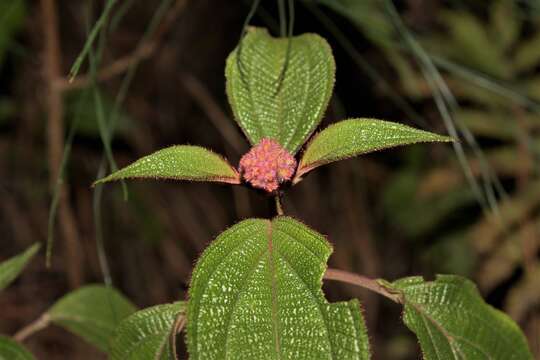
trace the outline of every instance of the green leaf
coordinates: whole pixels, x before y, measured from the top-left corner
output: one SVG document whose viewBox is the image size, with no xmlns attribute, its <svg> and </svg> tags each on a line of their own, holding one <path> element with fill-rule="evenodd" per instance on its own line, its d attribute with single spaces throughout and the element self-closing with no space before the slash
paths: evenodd
<svg viewBox="0 0 540 360">
<path fill-rule="evenodd" d="M 420 277 L 411 277 L 399 280 L 393 283 L 393 287 L 403 293 L 405 306 L 403 316 L 405 323 L 418 337 L 425 359 L 485 359 L 518 360 L 533 359 L 525 338 L 518 327 L 508 316 L 485 303 L 478 292 L 475 285 L 467 279 L 451 275 L 438 275 L 435 281 L 426 282 Z"/>
<path fill-rule="evenodd" d="M 331 125 L 316 135 L 307 146 L 299 165 L 296 176 L 297 180 L 304 174 L 319 166 L 362 154 L 397 146 L 425 142 L 439 142 L 452 141 L 452 138 L 435 134 L 396 123 L 372 119 L 349 119 Z"/>
<path fill-rule="evenodd" d="M 323 236 L 289 217 L 278 217 L 272 220 L 251 219 L 240 222 L 220 235 L 205 251 L 195 267 L 189 292 L 187 331 L 188 348 L 191 360 L 234 359 L 370 359 L 369 344 L 358 300 L 328 304 L 321 289 L 321 280 L 332 248 Z"/>
<path fill-rule="evenodd" d="M 220 156 L 204 148 L 198 146 L 178 145 L 160 150 L 150 155 L 144 157 L 136 161 L 130 165 L 102 179 L 98 180 L 95 184 L 103 183 L 122 179 L 141 178 L 169 179 L 182 180 L 223 182 L 227 183 L 236 184 L 240 183 L 239 176 L 235 169 L 224 159 Z"/>
<path fill-rule="evenodd" d="M 27 350 L 23 347 L 17 342 L 9 338 L 4 336 L 0 336 L 0 360 L 35 360 L 35 357 Z"/>
<path fill-rule="evenodd" d="M 136 307 L 120 293 L 116 290 L 112 288 L 100 285 L 88 285 L 72 292 L 66 295 L 54 304 L 48 312 L 49 319 L 53 323 L 63 327 L 77 335 L 83 338 L 91 344 L 106 352 L 109 347 L 109 342 L 118 324 L 126 317 L 136 311 Z"/>
<path fill-rule="evenodd" d="M 31 258 L 35 255 L 41 245 L 37 243 L 30 247 L 24 252 L 10 259 L 5 261 L 0 264 L 0 290 L 6 288 L 22 271 Z"/>
<path fill-rule="evenodd" d="M 292 154 L 296 152 L 318 125 L 327 107 L 334 86 L 335 65 L 331 49 L 324 39 L 314 34 L 306 34 L 288 39 L 271 37 L 265 29 L 250 28 L 238 48 L 228 57 L 226 66 L 227 94 L 235 117 L 245 134 L 252 144 L 256 144 L 263 138 L 273 138 Z M 290 53 L 287 61 L 287 50 L 290 43 Z"/>
<path fill-rule="evenodd" d="M 121 322 L 115 332 L 111 347 L 110 360 L 122 360 L 126 359 L 135 360 L 148 360 L 152 359 L 157 360 L 175 360 L 174 355 L 169 342 L 174 323 L 179 314 L 185 311 L 185 302 L 175 302 L 177 303 L 159 305 L 139 311 L 131 315 Z"/>
</svg>

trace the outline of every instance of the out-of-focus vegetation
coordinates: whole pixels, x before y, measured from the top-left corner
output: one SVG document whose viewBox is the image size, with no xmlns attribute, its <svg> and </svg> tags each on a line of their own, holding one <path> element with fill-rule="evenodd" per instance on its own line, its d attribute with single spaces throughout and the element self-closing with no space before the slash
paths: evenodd
<svg viewBox="0 0 540 360">
<path fill-rule="evenodd" d="M 540 60 L 539 21 L 528 6 L 511 0 L 499 0 L 482 7 L 473 4 L 443 7 L 436 5 L 437 17 L 422 19 L 427 23 L 418 25 L 417 39 L 435 63 L 442 69 L 445 82 L 459 103 L 453 114 L 453 120 L 468 131 L 463 136 L 475 136 L 481 145 L 470 150 L 469 165 L 472 173 L 485 189 L 486 197 L 493 196 L 499 202 L 494 208 L 478 210 L 478 200 L 454 158 L 450 157 L 426 171 L 425 155 L 416 149 L 410 151 L 402 169 L 395 171 L 383 195 L 383 200 L 388 216 L 413 241 L 430 243 L 422 249 L 424 263 L 437 272 L 459 273 L 475 277 L 485 293 L 496 293 L 506 310 L 518 321 L 533 329 L 538 326 L 538 306 L 540 302 L 540 282 L 538 278 L 540 243 L 538 237 L 538 156 L 537 123 L 540 119 L 537 71 Z M 328 1 L 319 1 L 352 21 L 386 56 L 398 76 L 402 95 L 416 102 L 432 99 L 433 95 L 424 76 L 409 59 L 411 54 L 396 38 L 396 32 L 379 1 Z"/>
<path fill-rule="evenodd" d="M 86 60 L 74 82 L 68 83 L 66 75 L 88 36 L 88 30 L 108 2 L 54 0 L 56 19 L 45 11 L 49 1 L 0 0 L 0 199 L 1 259 L 8 258 L 37 241 L 47 240 L 49 210 L 58 174 L 64 149 L 70 145 L 59 198 L 51 269 L 44 269 L 44 253 L 38 255 L 24 276 L 0 295 L 0 333 L 12 334 L 42 313 L 68 290 L 90 282 L 109 280 L 140 307 L 184 298 L 194 260 L 219 231 L 247 216 L 269 217 L 274 211 L 266 198 L 239 188 L 147 183 L 128 185 L 129 200 L 125 202 L 121 186 L 92 192 L 90 184 L 105 171 L 104 149 L 109 146 L 119 166 L 163 147 L 180 143 L 198 143 L 224 154 L 235 165 L 248 146 L 232 122 L 225 95 L 223 70 L 227 54 L 236 46 L 251 2 L 193 1 L 138 2 L 126 0 L 113 6 L 103 34 L 94 41 L 95 72 Z M 309 0 L 297 2 L 295 33 L 315 32 L 327 37 L 337 58 L 336 92 L 324 124 L 347 117 L 370 116 L 408 123 L 432 131 L 445 132 L 444 109 L 460 135 L 467 163 L 460 162 L 449 148 L 422 146 L 373 155 L 311 174 L 283 200 L 287 212 L 323 232 L 336 247 L 330 265 L 370 276 L 392 279 L 414 273 L 430 277 L 436 273 L 456 273 L 472 277 L 490 303 L 508 312 L 524 329 L 534 353 L 540 357 L 540 184 L 538 162 L 540 151 L 540 15 L 534 1 L 395 1 L 406 28 L 440 73 L 445 88 L 435 81 L 443 96 L 441 105 L 432 86 L 437 75 L 418 62 L 419 50 L 409 46 L 384 0 Z M 342 285 L 324 284 L 330 301 L 357 296 L 363 301 L 376 359 L 417 359 L 418 348 L 412 336 L 395 320 L 397 309 L 369 294 Z M 61 330 L 53 328 L 28 339 L 28 346 L 40 359 L 99 358 L 98 353 Z M 274 28 L 279 16 L 275 3 L 262 1 L 251 23 Z M 50 27 L 58 28 L 59 48 L 51 65 Z M 61 96 L 60 117 L 50 103 L 52 90 Z M 52 79 L 50 69 L 58 65 L 60 72 Z"/>
<path fill-rule="evenodd" d="M 497 199 L 497 206 L 479 208 L 479 202 L 454 157 L 447 157 L 438 164 L 426 168 L 427 156 L 417 149 L 410 150 L 402 167 L 391 175 L 391 179 L 383 194 L 383 201 L 388 218 L 405 233 L 410 240 L 421 244 L 421 260 L 435 272 L 458 273 L 474 277 L 483 291 L 492 295 L 515 320 L 532 329 L 538 326 L 538 307 L 540 303 L 539 254 L 540 246 L 539 235 L 538 158 L 540 149 L 537 137 L 539 120 L 538 67 L 540 63 L 540 22 L 527 5 L 509 0 L 499 0 L 482 7 L 475 4 L 456 6 L 435 6 L 437 17 L 424 19 L 426 23 L 418 26 L 417 39 L 442 72 L 446 83 L 458 103 L 451 117 L 477 139 L 479 146 L 468 151 L 469 168 L 487 196 Z M 320 1 L 347 17 L 361 29 L 365 36 L 385 52 L 398 76 L 402 95 L 416 102 L 431 100 L 433 95 L 424 76 L 409 59 L 411 52 L 396 40 L 395 33 L 385 16 L 380 2 L 328 1 Z M 532 333 L 531 340 L 539 335 Z"/>
<path fill-rule="evenodd" d="M 1 71 L 5 62 L 6 55 L 8 51 L 18 52 L 22 51 L 21 46 L 14 41 L 14 38 L 18 32 L 22 29 L 26 13 L 26 6 L 23 0 L 17 1 L 15 0 L 11 2 L 2 2 L 0 6 L 0 71 Z M 11 99 L 6 96 L 0 96 L 0 124 L 4 123 L 11 116 L 15 113 L 14 105 Z"/>
</svg>

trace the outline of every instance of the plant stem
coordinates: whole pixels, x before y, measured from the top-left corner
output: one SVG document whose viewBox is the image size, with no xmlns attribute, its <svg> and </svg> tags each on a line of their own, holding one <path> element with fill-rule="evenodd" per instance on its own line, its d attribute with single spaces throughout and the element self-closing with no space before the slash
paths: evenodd
<svg viewBox="0 0 540 360">
<path fill-rule="evenodd" d="M 33 322 L 18 331 L 13 337 L 17 342 L 23 342 L 27 338 L 33 334 L 45 328 L 49 325 L 50 321 L 49 315 L 46 312 Z"/>
<path fill-rule="evenodd" d="M 399 304 L 404 303 L 399 295 L 400 294 L 393 293 L 384 287 L 380 285 L 376 279 L 372 279 L 364 276 L 337 269 L 328 268 L 324 275 L 324 280 L 333 280 L 354 285 L 370 290 L 379 294 Z"/>
<path fill-rule="evenodd" d="M 277 215 L 281 216 L 284 215 L 281 199 L 281 195 L 280 194 L 276 194 L 274 198 L 275 198 L 275 202 Z"/>
<path fill-rule="evenodd" d="M 68 186 L 63 182 L 62 163 L 64 143 L 64 126 L 63 122 L 64 114 L 64 108 L 62 91 L 55 85 L 57 80 L 62 77 L 61 61 L 62 57 L 60 46 L 57 11 L 57 2 L 53 0 L 41 0 L 41 9 L 43 16 L 44 54 L 44 69 L 47 91 L 46 107 L 47 115 L 47 129 L 49 172 L 49 182 L 54 195 L 58 197 L 58 207 L 59 223 L 65 243 L 67 252 L 67 268 L 69 285 L 73 288 L 79 287 L 82 282 L 83 274 L 82 261 L 82 252 L 80 246 L 80 238 L 75 216 L 72 210 L 69 198 Z M 48 240 L 46 259 L 47 266 L 50 265 L 52 250 L 52 236 Z"/>
<path fill-rule="evenodd" d="M 181 312 L 177 317 L 173 326 L 170 337 L 170 342 L 173 353 L 175 359 L 178 359 L 178 357 L 176 349 L 176 343 L 177 335 L 182 331 L 185 326 L 187 321 L 186 316 L 184 312 Z"/>
</svg>

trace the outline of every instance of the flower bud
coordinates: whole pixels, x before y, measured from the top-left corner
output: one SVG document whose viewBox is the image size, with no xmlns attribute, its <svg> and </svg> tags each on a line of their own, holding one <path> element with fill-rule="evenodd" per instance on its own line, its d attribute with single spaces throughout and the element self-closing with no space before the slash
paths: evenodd
<svg viewBox="0 0 540 360">
<path fill-rule="evenodd" d="M 273 192 L 279 188 L 280 183 L 290 180 L 294 174 L 297 163 L 294 157 L 277 142 L 273 139 L 263 138 L 258 144 L 254 146 L 240 159 L 239 170 L 245 180 L 254 187 L 266 190 L 268 192 Z"/>
</svg>

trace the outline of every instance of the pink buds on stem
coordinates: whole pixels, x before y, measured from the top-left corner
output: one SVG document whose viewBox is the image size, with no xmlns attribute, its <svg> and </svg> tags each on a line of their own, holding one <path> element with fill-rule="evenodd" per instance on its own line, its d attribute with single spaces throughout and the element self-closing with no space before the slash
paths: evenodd
<svg viewBox="0 0 540 360">
<path fill-rule="evenodd" d="M 268 138 L 263 138 L 258 144 L 254 146 L 240 159 L 239 170 L 245 180 L 254 187 L 262 189 L 268 192 L 273 192 L 278 189 L 280 184 L 291 179 L 294 174 L 297 164 L 295 158 L 276 141 Z"/>
</svg>

